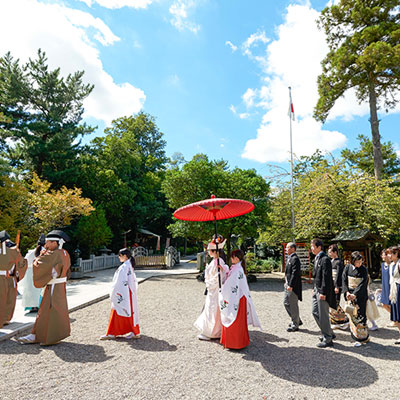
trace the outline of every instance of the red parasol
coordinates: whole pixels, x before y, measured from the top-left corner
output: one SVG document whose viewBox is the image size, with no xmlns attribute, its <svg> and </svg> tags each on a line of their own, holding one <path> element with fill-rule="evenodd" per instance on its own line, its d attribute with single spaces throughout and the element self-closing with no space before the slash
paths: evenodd
<svg viewBox="0 0 400 400">
<path fill-rule="evenodd" d="M 173 216 L 178 219 L 188 221 L 214 221 L 215 229 L 216 248 L 218 253 L 217 226 L 217 220 L 223 220 L 243 215 L 249 213 L 254 209 L 254 205 L 248 201 L 237 199 L 216 198 L 213 194 L 210 199 L 200 201 L 181 207 L 174 212 Z M 220 274 L 219 276 L 219 287 L 221 288 Z M 217 261 L 219 265 L 219 257 Z"/>
<path fill-rule="evenodd" d="M 211 221 L 227 219 L 243 215 L 250 212 L 254 209 L 254 205 L 248 201 L 237 199 L 216 198 L 213 194 L 210 199 L 197 202 L 184 206 L 174 212 L 174 217 L 181 220 L 190 221 Z"/>
</svg>

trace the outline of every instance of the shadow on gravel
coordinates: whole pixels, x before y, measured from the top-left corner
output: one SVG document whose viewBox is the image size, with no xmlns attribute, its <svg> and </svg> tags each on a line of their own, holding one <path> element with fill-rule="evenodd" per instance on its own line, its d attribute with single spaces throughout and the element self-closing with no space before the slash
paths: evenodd
<svg viewBox="0 0 400 400">
<path fill-rule="evenodd" d="M 391 361 L 400 361 L 400 356 L 399 347 L 387 345 L 383 345 L 379 343 L 374 343 L 372 337 L 370 342 L 364 346 L 356 348 L 352 346 L 348 347 L 341 344 L 335 341 L 335 347 L 336 349 L 350 353 L 361 354 L 365 357 L 369 357 L 374 358 Z"/>
<path fill-rule="evenodd" d="M 17 342 L 14 337 L 14 339 L 1 342 L 0 349 L 0 354 L 24 354 L 35 355 L 40 353 L 41 349 L 38 345 L 35 344 L 31 345 L 23 345 Z"/>
<path fill-rule="evenodd" d="M 285 380 L 313 387 L 338 388 L 338 389 L 349 388 L 359 388 L 366 387 L 377 381 L 378 375 L 375 369 L 370 365 L 358 358 L 352 356 L 327 349 L 323 349 L 304 347 L 280 347 L 270 343 L 269 341 L 272 335 L 256 331 L 251 334 L 252 345 L 247 348 L 243 351 L 243 359 L 247 361 L 260 363 L 266 371 L 273 375 Z M 273 341 L 286 341 L 275 336 Z M 334 348 L 340 348 L 336 343 Z M 359 377 L 362 370 L 362 379 Z"/>
<path fill-rule="evenodd" d="M 176 351 L 178 346 L 174 345 L 170 345 L 167 341 L 144 335 L 140 335 L 142 336 L 138 339 L 130 340 L 129 339 L 119 338 L 116 340 L 120 341 L 124 341 L 128 344 L 134 349 L 137 350 L 153 352 Z"/>
<path fill-rule="evenodd" d="M 91 363 L 104 362 L 114 357 L 112 356 L 107 356 L 103 347 L 98 345 L 85 344 L 68 342 L 62 342 L 56 345 L 41 347 L 44 350 L 50 350 L 54 352 L 56 356 L 66 362 L 77 363 Z"/>
</svg>

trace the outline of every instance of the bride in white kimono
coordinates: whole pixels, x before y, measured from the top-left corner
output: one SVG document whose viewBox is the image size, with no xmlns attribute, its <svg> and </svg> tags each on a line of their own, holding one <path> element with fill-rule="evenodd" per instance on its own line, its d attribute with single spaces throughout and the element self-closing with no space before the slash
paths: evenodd
<svg viewBox="0 0 400 400">
<path fill-rule="evenodd" d="M 216 245 L 213 240 L 207 247 L 208 253 L 213 259 L 206 267 L 205 272 L 205 282 L 207 290 L 207 293 L 204 307 L 202 312 L 193 325 L 200 331 L 198 338 L 202 340 L 220 339 L 222 327 L 219 305 L 219 286 L 218 271 L 220 271 L 221 280 L 221 284 L 224 283 L 229 267 L 225 264 L 224 260 L 220 257 L 225 241 L 224 241 L 218 245 L 220 255 L 217 252 Z M 218 257 L 220 267 L 218 269 Z"/>
</svg>

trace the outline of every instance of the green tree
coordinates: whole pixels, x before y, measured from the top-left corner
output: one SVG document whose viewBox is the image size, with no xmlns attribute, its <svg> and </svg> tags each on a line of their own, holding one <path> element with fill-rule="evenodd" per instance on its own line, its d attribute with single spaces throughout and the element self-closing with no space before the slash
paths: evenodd
<svg viewBox="0 0 400 400">
<path fill-rule="evenodd" d="M 393 184 L 392 178 L 384 178 L 379 181 L 372 175 L 355 168 L 348 168 L 344 160 L 334 160 L 330 161 L 326 158 L 316 161 L 320 157 L 317 155 L 302 163 L 301 173 L 296 174 L 295 187 L 295 198 L 296 240 L 308 241 L 314 237 L 320 237 L 329 240 L 342 231 L 356 227 L 367 230 L 389 240 L 399 234 L 400 224 L 398 216 L 400 212 L 400 196 L 397 189 Z M 290 239 L 290 213 L 289 192 L 288 188 L 284 187 L 272 200 L 270 216 L 271 225 L 263 232 L 261 240 L 270 245 L 275 245 Z"/>
<path fill-rule="evenodd" d="M 227 240 L 228 253 L 230 249 L 230 241 L 232 233 L 246 237 L 258 237 L 258 230 L 265 227 L 267 221 L 267 213 L 269 205 L 269 186 L 262 177 L 253 170 L 244 170 L 237 168 L 230 170 L 225 160 L 211 161 L 203 154 L 194 155 L 193 160 L 181 165 L 175 165 L 167 171 L 162 186 L 169 205 L 172 209 L 176 209 L 187 204 L 209 198 L 213 193 L 216 197 L 229 198 L 237 198 L 253 202 L 255 206 L 254 211 L 243 216 L 217 222 L 218 230 Z M 180 221 L 176 220 L 168 227 L 174 236 L 183 236 L 201 241 L 209 240 L 214 232 L 214 223 Z"/>
<path fill-rule="evenodd" d="M 161 187 L 166 162 L 165 149 L 165 143 L 153 117 L 144 113 L 140 113 L 135 116 L 123 117 L 113 121 L 112 126 L 106 129 L 104 137 L 95 138 L 82 156 L 81 183 L 84 195 L 91 198 L 104 209 L 108 223 L 113 233 L 113 247 L 121 246 L 123 239 L 122 232 L 130 230 L 134 232 L 140 227 L 145 227 L 158 233 L 164 233 L 166 222 L 170 216 Z"/>
<path fill-rule="evenodd" d="M 342 157 L 350 167 L 354 167 L 366 172 L 372 176 L 374 173 L 373 145 L 370 139 L 363 135 L 359 135 L 358 139 L 360 143 L 360 147 L 354 150 L 346 149 L 341 152 Z M 391 142 L 381 144 L 383 164 L 382 177 L 393 177 L 400 173 L 400 160 Z"/>
<path fill-rule="evenodd" d="M 396 94 L 400 88 L 400 17 L 398 0 L 340 0 L 337 4 L 327 7 L 323 10 L 318 24 L 326 33 L 329 51 L 322 63 L 323 72 L 318 78 L 319 99 L 315 108 L 314 115 L 316 119 L 324 122 L 337 99 L 342 96 L 349 88 L 354 88 L 359 102 L 369 101 L 375 178 L 379 180 L 382 176 L 383 163 L 379 129 L 378 110 L 381 103 L 388 109 L 394 107 L 397 102 Z"/>
<path fill-rule="evenodd" d="M 110 243 L 113 235 L 111 230 L 107 223 L 105 212 L 101 206 L 97 206 L 95 210 L 90 213 L 90 215 L 81 217 L 77 225 L 74 236 L 82 248 L 86 251 L 88 255 L 93 254 L 94 250 L 107 245 Z"/>
<path fill-rule="evenodd" d="M 91 92 L 94 86 L 83 83 L 83 70 L 70 75 L 65 78 L 61 77 L 60 69 L 49 70 L 45 53 L 39 50 L 36 61 L 31 59 L 26 64 L 21 66 L 19 60 L 14 61 L 10 53 L 0 58 L 0 112 L 5 117 L 0 119 L 0 136 L 7 155 L 11 164 L 21 172 L 31 171 L 36 173 L 39 177 L 47 180 L 57 187 L 65 185 L 72 187 L 76 184 L 79 170 L 78 156 L 80 148 L 80 138 L 94 130 L 85 124 L 80 124 L 83 112 L 83 101 Z M 11 139 L 12 145 L 4 142 L 5 138 Z"/>
</svg>

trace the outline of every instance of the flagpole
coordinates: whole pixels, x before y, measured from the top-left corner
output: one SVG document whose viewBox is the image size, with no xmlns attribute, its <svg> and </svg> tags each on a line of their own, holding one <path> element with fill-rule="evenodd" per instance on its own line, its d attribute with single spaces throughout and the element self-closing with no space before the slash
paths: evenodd
<svg viewBox="0 0 400 400">
<path fill-rule="evenodd" d="M 295 227 L 294 206 L 294 199 L 293 178 L 293 156 L 292 135 L 292 121 L 293 111 L 292 107 L 293 107 L 291 92 L 291 87 L 289 87 L 289 93 L 290 103 L 289 108 L 290 130 L 290 143 L 291 165 L 291 203 L 292 207 L 291 211 L 292 215 L 292 237 L 294 243 L 295 241 Z"/>
</svg>

